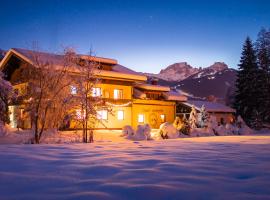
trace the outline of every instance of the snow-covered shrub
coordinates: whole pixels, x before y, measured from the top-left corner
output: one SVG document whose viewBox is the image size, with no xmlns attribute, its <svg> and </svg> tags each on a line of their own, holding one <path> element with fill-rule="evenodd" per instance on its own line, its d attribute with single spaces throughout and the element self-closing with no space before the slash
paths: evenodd
<svg viewBox="0 0 270 200">
<path fill-rule="evenodd" d="M 138 125 L 136 131 L 130 126 L 124 126 L 122 132 L 122 136 L 126 137 L 127 139 L 134 140 L 150 140 L 151 138 L 151 128 L 149 124 L 144 124 L 146 125 Z"/>
<path fill-rule="evenodd" d="M 145 124 L 144 127 L 144 133 L 146 137 L 147 140 L 150 140 L 151 138 L 151 128 L 149 124 Z"/>
<path fill-rule="evenodd" d="M 186 118 L 184 117 L 182 120 L 181 118 L 177 116 L 174 121 L 173 124 L 173 125 L 179 132 L 184 134 L 187 135 L 189 134 L 190 128 L 189 124 Z"/>
<path fill-rule="evenodd" d="M 146 140 L 146 136 L 144 134 L 144 125 L 139 125 L 138 124 L 137 129 L 133 138 L 135 139 L 133 140 Z"/>
<path fill-rule="evenodd" d="M 120 136 L 131 138 L 129 137 L 133 137 L 135 135 L 135 131 L 134 130 L 131 126 L 127 125 L 123 127 L 122 130 L 122 135 Z"/>
<path fill-rule="evenodd" d="M 206 128 L 194 128 L 196 129 L 192 129 L 190 133 L 190 136 L 193 137 L 197 137 L 208 136 L 212 136 L 214 135 L 213 132 L 210 132 L 210 134 Z"/>
<path fill-rule="evenodd" d="M 207 132 L 211 134 L 213 133 L 213 134 L 217 135 L 217 130 L 218 124 L 216 120 L 216 117 L 212 115 L 209 117 L 209 118 L 207 126 Z"/>
<path fill-rule="evenodd" d="M 252 129 L 248 127 L 240 115 L 239 117 L 238 115 L 237 119 L 237 123 L 236 121 L 237 125 L 237 129 L 238 129 L 237 131 L 239 135 L 245 135 L 252 134 L 253 132 L 253 130 Z"/>
<path fill-rule="evenodd" d="M 189 121 L 191 129 L 197 128 L 197 124 L 198 120 L 197 112 L 194 105 L 192 105 L 192 108 L 190 114 Z"/>
<path fill-rule="evenodd" d="M 223 136 L 227 135 L 227 128 L 226 130 L 225 126 L 221 125 L 219 127 L 218 125 L 216 129 L 215 129 L 218 136 Z"/>
<path fill-rule="evenodd" d="M 161 123 L 159 130 L 159 135 L 164 139 L 171 139 L 178 138 L 179 136 L 179 132 L 175 127 L 173 124 L 166 122 L 162 124 Z"/>
<path fill-rule="evenodd" d="M 199 115 L 198 123 L 199 127 L 203 128 L 207 126 L 208 120 L 209 116 L 208 118 L 208 113 L 207 113 L 204 105 L 202 105 L 200 114 Z"/>
<path fill-rule="evenodd" d="M 237 129 L 233 124 L 229 123 L 228 122 L 225 126 L 226 131 L 227 135 L 233 135 L 237 134 Z"/>
</svg>

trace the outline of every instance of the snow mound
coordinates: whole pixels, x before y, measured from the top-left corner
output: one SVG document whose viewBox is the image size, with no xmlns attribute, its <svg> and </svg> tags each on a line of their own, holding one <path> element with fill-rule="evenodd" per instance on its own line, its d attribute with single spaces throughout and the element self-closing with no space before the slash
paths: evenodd
<svg viewBox="0 0 270 200">
<path fill-rule="evenodd" d="M 138 125 L 137 128 L 135 135 L 134 135 L 133 139 L 138 141 L 139 140 L 150 140 L 151 138 L 151 128 L 149 124 L 144 124 L 146 125 Z"/>
<path fill-rule="evenodd" d="M 125 137 L 128 139 L 131 138 L 135 135 L 135 131 L 134 130 L 131 126 L 127 125 L 123 127 L 122 131 L 122 135 L 119 135 Z"/>
<path fill-rule="evenodd" d="M 151 134 L 151 128 L 149 124 L 144 124 L 146 125 L 138 125 L 136 131 L 130 126 L 127 126 L 129 125 L 123 127 L 122 134 L 121 136 L 123 136 L 127 139 L 137 141 L 146 140 L 150 140 L 152 139 Z"/>
<path fill-rule="evenodd" d="M 176 127 L 173 124 L 166 122 L 162 124 L 161 123 L 158 133 L 163 139 L 174 139 L 180 137 L 179 132 Z"/>
</svg>

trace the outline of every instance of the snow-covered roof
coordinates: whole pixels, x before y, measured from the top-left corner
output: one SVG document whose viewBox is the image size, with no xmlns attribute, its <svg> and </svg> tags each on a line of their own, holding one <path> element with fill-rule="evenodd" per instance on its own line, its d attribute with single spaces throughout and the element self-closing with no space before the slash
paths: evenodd
<svg viewBox="0 0 270 200">
<path fill-rule="evenodd" d="M 138 88 L 146 90 L 159 91 L 165 92 L 169 92 L 170 90 L 170 88 L 165 86 L 156 85 L 148 84 L 136 84 L 135 87 Z"/>
<path fill-rule="evenodd" d="M 166 100 L 182 101 L 187 101 L 187 97 L 183 95 L 182 95 L 179 93 L 175 91 L 170 91 L 165 93 L 164 92 L 164 96 Z"/>
<path fill-rule="evenodd" d="M 134 98 L 141 99 L 146 99 L 146 94 L 140 90 L 139 90 L 135 88 L 134 88 L 133 92 Z"/>
<path fill-rule="evenodd" d="M 235 111 L 236 110 L 220 103 L 214 102 L 205 101 L 195 100 L 188 100 L 187 102 L 183 102 L 183 104 L 189 106 L 190 108 L 193 104 L 199 112 L 203 104 L 204 105 L 207 112 L 219 112 L 230 113 L 234 113 Z"/>
<path fill-rule="evenodd" d="M 41 62 L 48 62 L 48 61 L 55 65 L 60 65 L 63 63 L 64 57 L 64 56 L 60 54 L 48 53 L 49 52 L 34 51 L 26 49 L 16 48 L 12 48 L 12 49 L 26 57 L 30 60 L 33 60 L 35 55 L 38 55 Z M 88 59 L 92 60 L 96 62 L 110 64 L 117 64 L 117 60 L 113 59 L 106 58 L 93 56 L 79 54 L 79 56 L 83 59 Z"/>
<path fill-rule="evenodd" d="M 83 55 L 79 55 L 83 59 L 90 59 L 94 61 L 112 66 L 112 71 L 106 70 L 96 70 L 96 75 L 103 78 L 114 78 L 135 81 L 146 81 L 147 77 L 125 67 L 118 64 L 117 60 L 113 59 Z M 61 68 L 59 67 L 63 65 L 65 59 L 63 55 L 44 52 L 33 51 L 25 49 L 15 48 L 9 50 L 5 57 L 0 63 L 0 68 L 3 64 L 5 59 L 8 60 L 9 57 L 13 54 L 14 54 L 27 62 L 31 64 L 35 63 L 35 56 L 38 56 L 39 61 L 43 63 L 49 62 L 56 69 Z M 75 63 L 74 66 L 70 66 L 70 71 L 76 73 L 80 72 L 81 71 L 76 68 L 78 67 Z"/>
</svg>

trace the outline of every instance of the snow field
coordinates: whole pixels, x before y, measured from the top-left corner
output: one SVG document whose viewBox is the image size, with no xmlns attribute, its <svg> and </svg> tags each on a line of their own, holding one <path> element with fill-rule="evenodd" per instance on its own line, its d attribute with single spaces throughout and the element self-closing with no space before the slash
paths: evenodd
<svg viewBox="0 0 270 200">
<path fill-rule="evenodd" d="M 157 141 L 128 141 L 115 143 L 111 142 L 98 142 L 91 144 L 55 144 L 27 145 L 0 145 L 0 199 L 12 199 L 16 200 L 25 199 L 113 199 L 235 199 L 270 199 L 270 161 L 269 157 L 270 149 L 270 136 L 221 136 L 219 137 L 205 137 L 187 138 Z"/>
</svg>

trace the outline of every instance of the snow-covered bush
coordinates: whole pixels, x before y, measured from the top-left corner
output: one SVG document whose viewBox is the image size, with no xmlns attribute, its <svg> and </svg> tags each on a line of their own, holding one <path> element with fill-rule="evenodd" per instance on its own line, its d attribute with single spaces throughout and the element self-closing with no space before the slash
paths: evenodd
<svg viewBox="0 0 270 200">
<path fill-rule="evenodd" d="M 227 123 L 225 126 L 226 131 L 227 135 L 233 135 L 238 134 L 237 131 L 237 127 L 230 123 Z"/>
<path fill-rule="evenodd" d="M 135 131 L 134 130 L 131 126 L 127 125 L 123 127 L 122 130 L 122 135 L 121 136 L 129 138 L 133 137 L 135 135 Z"/>
<path fill-rule="evenodd" d="M 239 135 L 245 135 L 252 134 L 253 132 L 253 130 L 247 126 L 245 122 L 244 121 L 241 116 L 238 116 L 237 119 L 237 123 L 236 121 L 237 127 L 237 131 Z"/>
<path fill-rule="evenodd" d="M 216 117 L 212 115 L 209 117 L 209 118 L 207 126 L 207 132 L 210 133 L 215 133 L 213 134 L 217 135 L 217 130 L 216 132 L 218 125 L 218 124 L 216 120 Z"/>
<path fill-rule="evenodd" d="M 151 138 L 151 129 L 149 125 L 150 124 L 147 124 L 143 125 L 139 125 L 138 124 L 137 129 L 134 136 L 133 137 L 134 140 L 150 140 Z"/>
<path fill-rule="evenodd" d="M 177 116 L 174 121 L 173 124 L 173 125 L 179 132 L 184 134 L 187 135 L 188 135 L 190 131 L 190 127 L 188 122 L 186 118 L 184 116 L 182 120 L 181 118 Z"/>
<path fill-rule="evenodd" d="M 196 137 L 209 136 L 214 136 L 214 134 L 211 130 L 211 132 L 208 132 L 208 129 L 204 128 L 194 128 L 196 129 L 192 129 L 190 133 L 191 138 L 192 137 Z"/>
<path fill-rule="evenodd" d="M 216 126 L 218 127 L 214 130 L 216 130 L 216 134 L 219 136 L 223 136 L 227 135 L 227 128 L 226 130 L 225 126 L 221 125 L 220 126 Z"/>
<path fill-rule="evenodd" d="M 198 121 L 199 127 L 203 128 L 207 126 L 208 120 L 208 113 L 207 113 L 204 105 L 202 105 L 200 114 L 199 115 L 199 119 Z"/>
<path fill-rule="evenodd" d="M 162 124 L 161 124 L 158 132 L 160 136 L 164 139 L 171 139 L 178 138 L 179 136 L 179 132 L 175 127 L 173 124 L 166 122 Z"/>
<path fill-rule="evenodd" d="M 130 126 L 128 125 L 123 127 L 122 131 L 122 135 L 120 136 L 124 136 L 126 139 L 135 140 L 150 140 L 151 138 L 151 128 L 149 124 L 144 124 L 146 125 L 138 125 L 136 131 Z"/>
</svg>

